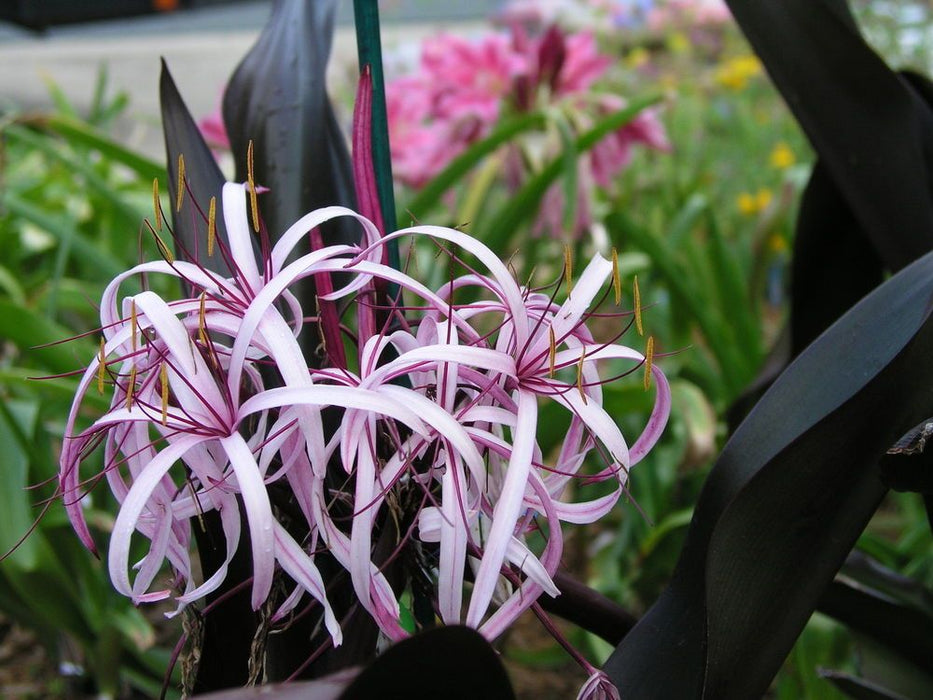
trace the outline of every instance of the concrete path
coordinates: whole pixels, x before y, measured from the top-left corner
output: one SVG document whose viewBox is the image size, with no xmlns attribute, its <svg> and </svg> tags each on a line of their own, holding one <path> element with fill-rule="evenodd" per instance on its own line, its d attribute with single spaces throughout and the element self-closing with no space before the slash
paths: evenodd
<svg viewBox="0 0 933 700">
<path fill-rule="evenodd" d="M 40 36 L 0 23 L 0 110 L 43 110 L 50 106 L 46 81 L 54 81 L 80 110 L 88 107 L 100 67 L 106 67 L 112 93 L 124 90 L 131 100 L 126 115 L 115 128 L 114 136 L 156 158 L 163 158 L 158 99 L 159 58 L 164 56 L 193 115 L 198 119 L 216 108 L 225 82 L 254 41 L 267 16 L 271 1 L 230 4 L 163 15 L 54 28 Z M 474 31 L 481 26 L 480 22 L 501 3 L 497 0 L 473 0 L 468 4 L 406 0 L 391 0 L 382 19 L 385 51 L 414 50 L 421 38 L 440 31 Z M 352 25 L 352 3 L 342 0 L 328 80 L 332 93 L 351 96 L 355 86 L 356 48 Z"/>
</svg>

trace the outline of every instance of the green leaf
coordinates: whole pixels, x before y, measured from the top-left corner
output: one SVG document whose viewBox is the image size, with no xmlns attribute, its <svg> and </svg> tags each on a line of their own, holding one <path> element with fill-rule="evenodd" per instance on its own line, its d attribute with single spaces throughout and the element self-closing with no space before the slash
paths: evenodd
<svg viewBox="0 0 933 700">
<path fill-rule="evenodd" d="M 715 213 L 711 209 L 707 209 L 708 254 L 716 282 L 715 287 L 721 300 L 721 307 L 730 321 L 746 372 L 746 380 L 751 378 L 757 369 L 762 355 L 761 344 L 761 332 L 758 320 L 757 310 L 749 295 L 749 282 L 735 253 L 724 238 Z"/>
<path fill-rule="evenodd" d="M 77 230 L 73 222 L 67 219 L 49 214 L 40 207 L 7 190 L 2 196 L 3 203 L 10 212 L 38 226 L 58 240 L 61 245 L 71 246 L 71 252 L 89 272 L 94 272 L 94 279 L 111 279 L 125 270 L 125 265 L 111 254 L 94 243 Z M 134 284 L 129 281 L 128 286 L 133 289 Z"/>
<path fill-rule="evenodd" d="M 548 123 L 544 114 L 536 112 L 513 117 L 502 122 L 486 137 L 473 144 L 457 157 L 413 198 L 408 204 L 405 211 L 399 216 L 398 227 L 403 228 L 410 226 L 413 219 L 417 221 L 429 214 L 448 190 L 455 185 L 484 158 L 495 151 L 503 144 L 525 132 L 542 128 Z"/>
<path fill-rule="evenodd" d="M 15 140 L 43 154 L 67 167 L 72 173 L 83 178 L 84 182 L 107 202 L 125 221 L 135 235 L 141 221 L 140 212 L 127 204 L 125 198 L 97 172 L 90 163 L 67 150 L 53 140 L 19 126 L 9 126 L 2 132 Z"/>
<path fill-rule="evenodd" d="M 68 372 L 80 367 L 86 362 L 86 341 L 81 341 L 52 345 L 45 345 L 68 339 L 72 334 L 69 330 L 52 322 L 29 308 L 19 306 L 0 298 L 0 336 L 17 346 L 22 354 L 31 363 L 55 373 Z"/>
<path fill-rule="evenodd" d="M 489 229 L 483 234 L 484 242 L 494 250 L 501 251 L 523 222 L 532 217 L 546 191 L 566 168 L 566 161 L 563 151 L 539 172 L 532 176 L 498 213 Z M 659 101 L 659 97 L 648 97 L 634 101 L 625 108 L 602 119 L 590 130 L 577 137 L 572 146 L 578 154 L 586 153 L 609 134 L 623 127 L 645 109 Z"/>
<path fill-rule="evenodd" d="M 731 339 L 726 319 L 716 314 L 708 294 L 694 279 L 696 263 L 689 268 L 680 260 L 677 250 L 672 249 L 662 236 L 639 225 L 621 211 L 615 211 L 606 218 L 606 225 L 614 240 L 624 241 L 625 247 L 634 246 L 645 252 L 652 261 L 655 272 L 663 277 L 673 297 L 673 304 L 680 306 L 699 327 L 707 344 L 715 357 L 720 370 L 719 374 L 727 397 L 734 396 L 740 391 L 748 377 L 744 369 L 746 362 L 739 349 Z"/>
<path fill-rule="evenodd" d="M 0 406 L 0 445 L 3 449 L 3 457 L 0 461 L 0 510 L 0 556 L 9 551 L 30 529 L 37 514 L 32 507 L 32 492 L 28 490 L 30 444 L 34 436 L 39 406 L 37 401 L 5 400 Z M 35 543 L 31 538 L 26 538 L 9 557 L 10 564 L 25 570 L 33 569 L 37 562 Z"/>
<path fill-rule="evenodd" d="M 166 175 L 166 169 L 164 165 L 139 154 L 123 146 L 89 125 L 75 119 L 57 115 L 51 115 L 28 120 L 24 123 L 47 129 L 61 136 L 72 143 L 97 151 L 110 160 L 125 166 L 133 171 L 143 180 L 164 179 Z"/>
</svg>

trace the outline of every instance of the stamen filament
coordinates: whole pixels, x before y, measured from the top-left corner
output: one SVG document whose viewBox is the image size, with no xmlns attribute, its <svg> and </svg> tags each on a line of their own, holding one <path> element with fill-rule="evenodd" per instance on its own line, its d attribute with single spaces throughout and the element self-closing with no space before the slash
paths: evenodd
<svg viewBox="0 0 933 700">
<path fill-rule="evenodd" d="M 126 404 L 126 410 L 131 411 L 133 402 L 135 385 L 137 374 L 137 370 L 135 364 L 131 369 L 130 375 L 127 387 Z"/>
<path fill-rule="evenodd" d="M 252 217 L 253 229 L 258 233 L 260 229 L 259 222 L 258 203 L 254 175 L 253 141 L 251 139 L 248 144 L 247 157 L 248 183 L 248 187 Z"/>
<path fill-rule="evenodd" d="M 577 388 L 585 406 L 587 403 L 587 398 L 583 384 L 583 367 L 586 355 L 585 348 L 581 349 L 581 353 L 577 367 Z"/>
<path fill-rule="evenodd" d="M 654 340 L 653 336 L 649 336 L 647 340 L 645 355 L 644 374 L 643 385 L 646 392 L 651 388 L 651 374 L 653 362 L 654 348 Z"/>
<path fill-rule="evenodd" d="M 178 173 L 177 180 L 176 203 L 176 212 L 180 212 L 184 197 L 186 179 L 185 168 L 185 163 L 183 155 L 180 153 L 178 157 Z"/>
<path fill-rule="evenodd" d="M 549 325 L 549 377 L 553 377 L 555 372 L 556 356 L 556 340 L 553 327 Z"/>
<path fill-rule="evenodd" d="M 153 229 L 152 232 L 159 252 L 166 261 L 170 264 L 174 262 L 174 255 L 160 236 Z"/>
<path fill-rule="evenodd" d="M 644 336 L 644 330 L 642 321 L 640 292 L 638 282 L 637 275 L 635 275 L 633 283 L 634 307 L 636 329 L 639 335 Z"/>
<path fill-rule="evenodd" d="M 208 344 L 208 337 L 206 333 L 205 313 L 206 301 L 206 292 L 202 291 L 199 301 L 198 332 L 198 338 L 206 347 Z"/>
</svg>

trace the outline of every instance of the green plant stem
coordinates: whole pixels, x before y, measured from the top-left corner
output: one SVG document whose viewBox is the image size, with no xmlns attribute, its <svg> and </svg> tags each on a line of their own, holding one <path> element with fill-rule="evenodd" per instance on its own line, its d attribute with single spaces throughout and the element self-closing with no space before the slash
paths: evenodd
<svg viewBox="0 0 933 700">
<path fill-rule="evenodd" d="M 360 71 L 369 66 L 372 78 L 372 156 L 374 172 L 382 216 L 386 227 L 391 226 L 397 219 L 395 208 L 385 93 L 384 75 L 382 61 L 378 6 L 377 0 L 354 0 L 354 11 Z M 388 246 L 389 264 L 396 269 L 400 269 L 400 262 L 397 241 L 391 241 Z"/>
</svg>

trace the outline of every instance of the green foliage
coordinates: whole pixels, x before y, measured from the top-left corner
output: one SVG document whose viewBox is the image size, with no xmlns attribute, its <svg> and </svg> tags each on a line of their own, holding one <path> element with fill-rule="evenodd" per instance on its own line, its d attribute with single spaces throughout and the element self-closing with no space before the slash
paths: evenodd
<svg viewBox="0 0 933 700">
<path fill-rule="evenodd" d="M 658 100 L 645 96 L 664 90 L 662 118 L 673 146 L 669 153 L 638 151 L 611 193 L 598 191 L 592 208 L 604 238 L 571 240 L 575 260 L 616 247 L 625 290 L 622 307 L 632 310 L 632 279 L 638 275 L 646 326 L 672 385 L 674 409 L 666 436 L 632 476 L 630 506 L 588 531 L 582 573 L 595 588 L 641 615 L 668 584 L 711 461 L 726 438 L 725 411 L 759 373 L 787 317 L 786 279 L 796 206 L 812 160 L 806 141 L 733 26 L 717 35 L 717 49 L 689 48 L 674 34 L 614 46 L 622 60 L 613 75 L 631 105 L 582 131 L 574 127 L 573 113 L 535 112 L 504 120 L 484 139 L 472 145 L 419 192 L 400 192 L 399 225 L 419 221 L 465 225 L 528 277 L 549 282 L 560 275 L 565 239 L 529 236 L 547 188 L 555 184 L 568 195 L 576 191 L 579 162 L 600 138 Z M 96 335 L 57 343 L 97 325 L 92 305 L 111 278 L 140 259 L 153 259 L 158 253 L 141 223 L 151 210 L 152 178 L 165 179 L 165 169 L 104 136 L 126 101 L 107 98 L 102 79 L 90 114 L 82 118 L 53 86 L 55 113 L 26 119 L 7 114 L 1 123 L 3 172 L 0 206 L 0 442 L 5 456 L 0 463 L 0 550 L 10 549 L 38 518 L 35 503 L 54 496 L 56 456 L 76 377 L 41 382 L 33 377 L 71 372 L 96 351 Z M 54 656 L 64 634 L 81 649 L 81 660 L 103 694 L 117 695 L 127 686 L 156 693 L 169 655 L 155 644 L 153 623 L 111 589 L 106 570 L 79 548 L 57 502 L 39 522 L 35 532 L 0 566 L 0 609 L 37 632 Z M 841 696 L 817 671 L 818 666 L 858 673 L 857 657 L 882 667 L 885 653 L 823 617 L 813 617 L 771 688 L 775 698 Z M 887 566 L 933 588 L 933 546 L 922 503 L 914 495 L 890 495 L 859 542 L 859 547 Z M 526 137 L 554 136 L 561 147 L 535 166 L 522 187 L 512 193 L 497 185 L 507 151 Z M 640 428 L 650 407 L 638 376 L 605 387 L 605 405 L 624 427 Z M 103 540 L 115 508 L 100 489 L 89 498 L 90 518 Z M 410 257 L 439 287 L 449 272 L 433 264 L 433 251 L 415 250 Z M 562 416 L 542 414 L 555 448 L 565 427 Z M 602 663 L 612 649 L 588 636 L 592 660 Z M 572 220 L 576 204 L 564 211 L 564 223 Z"/>
<path fill-rule="evenodd" d="M 78 379 L 75 375 L 45 380 L 43 376 L 73 373 L 97 350 L 97 335 L 81 335 L 98 324 L 91 299 L 99 299 L 104 286 L 114 275 L 155 252 L 153 244 L 140 233 L 142 220 L 152 206 L 151 185 L 153 176 L 164 175 L 164 169 L 114 142 L 103 134 L 126 105 L 125 96 L 107 97 L 103 71 L 89 115 L 82 119 L 59 91 L 51 86 L 56 112 L 38 117 L 7 114 L 2 122 L 3 174 L 0 207 L 0 338 L 0 448 L 5 456 L 0 462 L 0 550 L 5 552 L 20 544 L 0 565 L 0 611 L 34 631 L 53 660 L 61 659 L 62 649 L 76 649 L 65 659 L 83 670 L 101 697 L 118 697 L 132 687 L 151 695 L 159 693 L 169 654 L 157 646 L 153 622 L 113 589 L 105 565 L 81 548 L 54 493 L 57 458 L 63 427 Z M 89 520 L 103 539 L 111 525 L 116 506 L 101 488 L 88 497 Z M 39 506 L 51 499 L 47 510 Z"/>
</svg>

